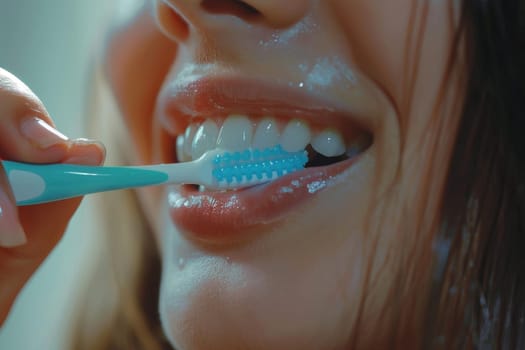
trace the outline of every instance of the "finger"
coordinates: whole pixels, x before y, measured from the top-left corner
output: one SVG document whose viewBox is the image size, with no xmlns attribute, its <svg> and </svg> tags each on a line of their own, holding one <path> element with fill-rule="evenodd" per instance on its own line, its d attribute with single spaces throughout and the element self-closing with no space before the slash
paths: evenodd
<svg viewBox="0 0 525 350">
<path fill-rule="evenodd" d="M 19 291 L 60 239 L 71 217 L 80 203 L 80 198 L 28 207 L 16 208 L 4 173 L 0 170 L 0 323 L 1 325 Z M 39 163 L 66 162 L 90 165 L 100 164 L 104 157 L 104 151 L 100 144 L 84 140 L 70 140 L 57 130 L 40 100 L 18 79 L 4 70 L 0 69 L 0 157 L 16 161 Z"/>
<path fill-rule="evenodd" d="M 57 162 L 64 158 L 69 148 L 68 138 L 57 130 L 42 103 L 30 89 L 18 79 L 11 74 L 0 68 L 0 158 L 39 163 L 48 162 Z"/>
<path fill-rule="evenodd" d="M 28 242 L 19 253 L 40 260 L 46 257 L 47 255 L 60 239 L 68 224 L 70 218 L 80 203 L 81 197 L 67 200 L 28 206 L 23 206 L 18 208 L 18 214 L 20 221 L 27 236 Z M 66 163 L 88 165 L 99 165 L 103 162 L 105 153 L 103 146 L 100 143 L 86 140 L 77 140 L 72 142 L 70 149 L 64 162 Z"/>
<path fill-rule="evenodd" d="M 60 240 L 68 224 L 71 217 L 80 203 L 81 198 L 77 198 L 56 202 L 18 208 L 18 222 L 13 202 L 10 197 L 7 209 L 13 215 L 7 224 L 14 226 L 16 230 L 28 233 L 20 240 L 14 242 L 22 245 L 13 247 L 11 245 L 0 247 L 0 326 L 7 316 L 18 294 L 32 275 Z M 105 152 L 102 144 L 85 140 L 73 141 L 65 162 L 75 164 L 98 165 L 103 162 Z M 3 231 L 3 220 L 0 220 L 0 232 L 10 232 L 11 228 L 8 227 Z M 6 181 L 3 175 L 0 179 L 0 184 L 4 185 Z M 2 206 L 1 197 L 0 198 L 0 206 Z"/>
</svg>

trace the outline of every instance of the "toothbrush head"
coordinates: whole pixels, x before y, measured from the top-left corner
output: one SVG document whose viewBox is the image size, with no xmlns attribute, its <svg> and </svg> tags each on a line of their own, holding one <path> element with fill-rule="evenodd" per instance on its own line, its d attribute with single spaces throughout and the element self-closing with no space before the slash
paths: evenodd
<svg viewBox="0 0 525 350">
<path fill-rule="evenodd" d="M 262 150 L 254 149 L 250 149 L 240 152 L 225 152 L 213 155 L 213 167 L 212 174 L 218 189 L 233 189 L 251 186 L 271 181 L 290 173 L 300 170 L 304 168 L 308 160 L 307 152 L 305 150 L 296 152 L 287 152 L 279 145 Z"/>
</svg>

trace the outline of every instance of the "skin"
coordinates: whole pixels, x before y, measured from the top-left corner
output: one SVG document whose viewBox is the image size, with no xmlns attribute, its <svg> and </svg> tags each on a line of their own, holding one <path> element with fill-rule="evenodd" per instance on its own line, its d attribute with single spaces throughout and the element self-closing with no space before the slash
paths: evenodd
<svg viewBox="0 0 525 350">
<path fill-rule="evenodd" d="M 112 80 L 133 137 L 138 143 L 138 163 L 160 159 L 162 147 L 174 147 L 153 142 L 162 137 L 162 112 L 156 111 L 156 98 L 175 81 L 183 68 L 204 63 L 201 59 L 213 51 L 209 64 L 235 69 L 241 76 L 256 77 L 258 71 L 274 83 L 285 81 L 295 84 L 309 80 L 300 65 L 312 66 L 324 59 L 338 62 L 338 74 L 349 72 L 359 78 L 354 86 L 344 78 L 324 83 L 309 82 L 305 87 L 313 92 L 330 95 L 338 101 L 373 101 L 363 105 L 373 123 L 374 145 L 352 174 L 345 176 L 335 185 L 319 193 L 274 226 L 257 228 L 259 239 L 243 244 L 216 247 L 189 241 L 170 220 L 165 207 L 166 193 L 160 190 L 139 191 L 139 195 L 162 252 L 163 267 L 160 312 L 165 332 L 172 344 L 181 349 L 308 349 L 379 348 L 392 344 L 388 336 L 389 322 L 400 322 L 396 341 L 407 346 L 417 344 L 422 305 L 409 293 L 392 300 L 390 292 L 400 284 L 414 293 L 425 290 L 426 280 L 419 277 L 428 275 L 431 231 L 458 118 L 447 95 L 440 95 L 448 63 L 454 27 L 452 4 L 445 1 L 426 2 L 403 0 L 393 2 L 361 0 L 290 1 L 283 7 L 280 1 L 244 1 L 260 12 L 259 20 L 252 23 L 230 7 L 221 14 L 211 14 L 196 1 L 154 1 L 155 23 L 163 38 L 151 32 L 149 40 L 163 41 L 164 56 L 150 50 L 148 57 L 170 57 L 170 64 L 162 67 L 140 59 L 128 67 L 134 74 L 113 74 Z M 140 100 L 150 113 L 148 119 L 127 104 L 129 81 L 151 75 L 148 99 Z M 143 36 L 149 20 L 140 17 L 134 24 L 118 34 L 115 38 Z M 114 40 L 109 56 L 109 66 L 131 55 Z M 410 312 L 396 321 L 388 309 L 393 303 L 408 304 Z M 406 259 L 421 268 L 418 273 L 400 283 L 398 272 L 407 270 Z M 273 34 L 279 39 L 272 45 L 256 45 Z M 459 84 L 453 75 L 447 92 L 458 92 Z M 418 32 L 422 39 L 418 57 L 413 53 Z M 310 27 L 306 41 L 297 28 Z M 132 69 L 133 64 L 141 64 L 141 72 Z M 441 114 L 435 112 L 438 104 L 444 108 Z"/>
<path fill-rule="evenodd" d="M 318 193 L 275 225 L 258 227 L 257 239 L 241 244 L 210 246 L 188 240 L 167 216 L 165 189 L 160 188 L 139 190 L 139 199 L 157 240 L 163 263 L 160 310 L 163 327 L 170 342 L 179 349 L 314 349 L 383 348 L 393 341 L 407 345 L 416 344 L 422 306 L 413 298 L 424 289 L 429 266 L 431 231 L 458 118 L 447 95 L 440 95 L 450 52 L 453 30 L 452 5 L 445 1 L 313 0 L 290 0 L 285 7 L 277 0 L 249 0 L 243 1 L 258 11 L 259 21 L 253 22 L 226 4 L 225 11 L 212 14 L 196 0 L 151 1 L 154 19 L 147 10 L 116 30 L 109 42 L 106 59 L 107 72 L 133 142 L 132 155 L 137 163 L 153 163 L 162 160 L 162 151 L 174 145 L 155 141 L 165 137 L 157 100 L 186 66 L 203 63 L 203 56 L 218 67 L 233 67 L 240 75 L 253 78 L 260 74 L 273 83 L 305 81 L 310 92 L 332 96 L 336 101 L 361 103 L 371 121 L 374 144 L 352 172 L 340 177 L 335 184 Z M 336 63 L 336 73 L 342 77 L 349 72 L 358 79 L 354 82 L 341 78 L 324 83 L 309 80 L 300 65 L 311 67 L 322 61 Z M 58 208 L 48 206 L 36 209 L 42 214 L 52 214 L 67 222 L 69 215 L 58 215 Z M 418 57 L 414 55 L 414 36 L 409 33 L 420 33 L 422 39 Z M 389 338 L 389 322 L 395 320 L 400 329 L 396 338 Z M 400 286 L 411 291 L 393 300 L 391 290 Z M 419 272 L 399 281 L 400 271 L 413 271 L 412 266 L 419 266 Z M 455 77 L 447 90 L 452 95 L 461 88 Z M 395 319 L 394 304 L 406 311 L 400 319 Z M 59 161 L 68 158 L 64 155 L 56 158 L 36 157 L 40 161 Z M 269 45 L 257 44 L 273 35 L 279 40 Z M 423 18 L 424 3 L 428 4 L 425 26 L 418 25 Z M 57 241 L 50 238 L 44 245 L 46 253 Z M 446 107 L 446 113 L 436 113 L 436 104 Z M 307 40 L 297 28 L 307 27 Z"/>
</svg>

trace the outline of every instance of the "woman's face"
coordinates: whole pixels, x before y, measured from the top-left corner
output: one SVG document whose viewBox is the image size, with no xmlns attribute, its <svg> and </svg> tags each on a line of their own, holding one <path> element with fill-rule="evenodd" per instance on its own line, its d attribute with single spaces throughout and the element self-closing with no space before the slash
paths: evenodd
<svg viewBox="0 0 525 350">
<path fill-rule="evenodd" d="M 170 186 L 166 188 L 141 190 L 138 194 L 158 239 L 163 261 L 160 312 L 167 337 L 179 349 L 341 349 L 353 344 L 369 348 L 383 343 L 381 323 L 389 318 L 390 292 L 401 270 L 423 262 L 401 259 L 418 237 L 409 235 L 425 234 L 403 228 L 420 226 L 422 207 L 434 209 L 438 199 L 419 200 L 421 187 L 440 188 L 446 167 L 430 174 L 426 171 L 436 154 L 446 161 L 454 129 L 452 121 L 436 143 L 438 132 L 432 128 L 453 37 L 453 7 L 448 1 L 393 0 L 288 0 L 207 1 L 169 0 L 154 2 L 158 27 L 179 49 L 160 90 L 152 118 L 136 120 L 130 116 L 127 121 L 143 162 L 169 162 L 194 159 L 209 148 L 237 149 L 278 143 L 301 150 L 311 144 L 315 154 L 322 154 L 306 169 L 269 184 L 237 191 L 219 192 L 193 186 Z M 417 314 L 417 303 L 401 308 Z"/>
</svg>

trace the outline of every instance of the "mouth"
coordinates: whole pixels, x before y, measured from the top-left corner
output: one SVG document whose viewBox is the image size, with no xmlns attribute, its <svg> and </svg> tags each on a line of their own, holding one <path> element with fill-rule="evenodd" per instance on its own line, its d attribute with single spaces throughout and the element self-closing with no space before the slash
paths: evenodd
<svg viewBox="0 0 525 350">
<path fill-rule="evenodd" d="M 259 84 L 250 84 L 229 80 L 199 80 L 183 85 L 179 85 L 162 96 L 163 106 L 162 121 L 172 146 L 166 150 L 163 158 L 169 162 L 184 162 L 197 159 L 206 152 L 218 148 L 230 151 L 241 151 L 249 148 L 262 149 L 278 145 L 288 152 L 307 151 L 308 159 L 305 169 L 282 177 L 269 183 L 238 190 L 217 191 L 194 185 L 172 186 L 168 188 L 168 204 L 172 220 L 177 228 L 192 239 L 209 243 L 234 242 L 254 235 L 248 233 L 266 231 L 260 228 L 275 223 L 319 193 L 335 184 L 338 176 L 355 165 L 364 154 L 372 147 L 374 138 L 369 124 L 325 101 L 286 89 L 267 88 Z"/>
<path fill-rule="evenodd" d="M 247 115 L 237 114 L 227 116 L 226 119 L 217 121 L 207 118 L 200 121 L 192 121 L 183 134 L 178 135 L 176 139 L 176 162 L 185 162 L 199 159 L 206 152 L 219 149 L 235 152 L 250 149 L 257 149 L 262 150 L 280 145 L 286 152 L 295 152 L 306 150 L 308 155 L 307 168 L 327 166 L 356 157 L 367 149 L 371 143 L 371 134 L 359 128 L 353 128 L 344 133 L 330 126 L 312 128 L 309 122 L 303 119 L 283 120 L 270 116 L 254 119 Z M 202 192 L 211 191 L 202 185 L 195 188 Z"/>
</svg>

